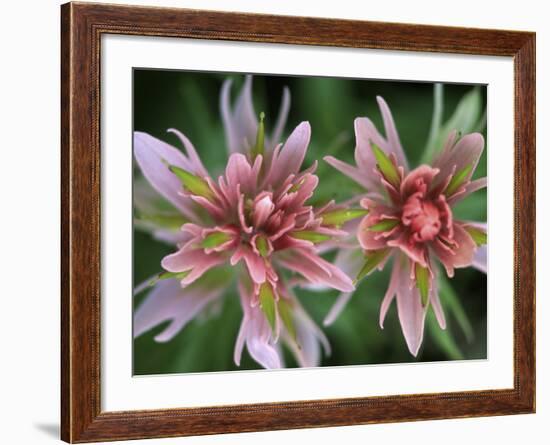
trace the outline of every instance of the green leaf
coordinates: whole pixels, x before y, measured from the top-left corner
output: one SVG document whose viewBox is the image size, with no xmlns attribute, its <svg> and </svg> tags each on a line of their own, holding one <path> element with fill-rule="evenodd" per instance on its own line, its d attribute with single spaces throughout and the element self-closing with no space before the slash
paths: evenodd
<svg viewBox="0 0 550 445">
<path fill-rule="evenodd" d="M 275 297 L 272 289 L 270 283 L 265 282 L 261 285 L 259 295 L 260 307 L 272 329 L 272 331 L 275 331 L 276 315 Z"/>
<path fill-rule="evenodd" d="M 398 188 L 401 180 L 397 168 L 392 161 L 380 147 L 373 143 L 371 143 L 371 148 L 374 154 L 379 169 L 382 174 L 387 181 L 395 187 Z"/>
<path fill-rule="evenodd" d="M 259 155 L 263 155 L 265 148 L 265 128 L 264 123 L 265 113 L 261 112 L 259 116 L 260 118 L 257 133 L 255 145 L 252 151 L 252 154 L 254 158 Z"/>
<path fill-rule="evenodd" d="M 297 335 L 295 326 L 293 321 L 292 312 L 289 302 L 282 298 L 280 298 L 278 304 L 278 308 L 279 314 L 283 323 L 292 339 L 296 342 L 297 340 Z"/>
<path fill-rule="evenodd" d="M 154 285 L 159 281 L 167 279 L 172 279 L 174 278 L 179 280 L 183 280 L 191 271 L 192 270 L 186 270 L 188 271 L 178 272 L 170 272 L 166 271 L 160 273 L 149 282 L 149 286 L 153 286 Z"/>
<path fill-rule="evenodd" d="M 295 184 L 289 189 L 288 193 L 293 193 L 298 191 L 304 183 L 306 179 L 305 177 L 304 177 L 300 179 L 300 181 Z"/>
<path fill-rule="evenodd" d="M 454 316 L 465 336 L 468 343 L 472 342 L 474 338 L 474 330 L 464 309 L 457 294 L 455 292 L 449 280 L 441 273 L 439 276 L 439 294 L 441 302 L 444 308 Z"/>
<path fill-rule="evenodd" d="M 421 266 L 420 264 L 416 263 L 415 268 L 416 285 L 420 293 L 422 305 L 425 307 L 428 303 L 428 300 L 430 284 L 429 272 L 427 268 Z"/>
<path fill-rule="evenodd" d="M 261 257 L 268 257 L 269 247 L 266 237 L 262 235 L 258 235 L 256 239 L 256 247 L 260 253 Z"/>
<path fill-rule="evenodd" d="M 477 246 L 481 246 L 487 244 L 487 233 L 484 231 L 476 227 L 470 226 L 464 226 L 465 229 L 472 238 L 477 245 Z"/>
<path fill-rule="evenodd" d="M 427 330 L 438 347 L 452 360 L 460 360 L 464 359 L 464 355 L 460 349 L 452 336 L 449 329 L 442 330 L 438 324 L 433 311 L 428 311 L 426 319 Z"/>
<path fill-rule="evenodd" d="M 365 263 L 360 271 L 357 276 L 355 282 L 360 280 L 374 270 L 386 257 L 390 250 L 391 249 L 379 249 L 381 250 L 372 251 L 366 255 L 365 259 Z"/>
<path fill-rule="evenodd" d="M 425 150 L 422 156 L 421 164 L 429 163 L 431 160 L 437 148 L 437 144 L 440 138 L 441 126 L 443 114 L 443 84 L 437 82 L 434 86 L 434 106 L 429 136 L 427 141 Z"/>
<path fill-rule="evenodd" d="M 482 115 L 482 99 L 480 87 L 475 87 L 462 97 L 450 119 L 437 129 L 433 128 L 433 136 L 430 132 L 430 137 L 428 141 L 426 149 L 421 159 L 421 163 L 430 163 L 435 153 L 443 148 L 449 134 L 455 130 L 460 134 L 467 134 L 477 130 L 480 124 L 480 115 Z M 442 108 L 444 103 L 443 90 L 441 87 L 441 97 L 434 97 L 435 106 L 439 106 L 438 101 L 440 101 Z M 437 122 L 432 122 L 432 127 L 436 126 Z M 437 119 L 436 113 L 434 109 L 434 119 Z M 438 90 L 434 90 L 435 95 L 439 94 Z"/>
<path fill-rule="evenodd" d="M 224 232 L 214 232 L 209 234 L 203 239 L 201 243 L 201 247 L 206 248 L 214 248 L 219 246 L 225 243 L 230 240 L 231 240 L 231 236 Z"/>
<path fill-rule="evenodd" d="M 369 227 L 368 228 L 369 231 L 380 232 L 384 232 L 392 229 L 398 225 L 399 224 L 399 220 L 391 219 L 385 219 Z"/>
<path fill-rule="evenodd" d="M 210 188 L 207 182 L 203 179 L 178 167 L 173 165 L 169 165 L 169 169 L 176 175 L 181 182 L 184 188 L 194 195 L 201 196 L 209 200 L 209 201 L 213 201 L 215 197 L 213 192 Z"/>
<path fill-rule="evenodd" d="M 364 216 L 368 214 L 368 210 L 364 209 L 340 209 L 325 213 L 321 215 L 323 224 L 326 225 L 339 227 L 345 223 L 356 218 Z"/>
<path fill-rule="evenodd" d="M 143 214 L 142 212 L 136 220 L 137 223 L 150 223 L 156 226 L 167 229 L 172 230 L 176 230 L 180 228 L 184 224 L 187 222 L 181 214 Z"/>
<path fill-rule="evenodd" d="M 465 167 L 459 171 L 454 174 L 444 192 L 447 197 L 452 196 L 459 188 L 465 181 L 468 175 L 471 171 L 473 166 L 470 164 Z"/>
<path fill-rule="evenodd" d="M 315 244 L 323 242 L 331 239 L 331 236 L 324 234 L 312 231 L 295 231 L 289 235 L 297 239 L 309 241 Z"/>
</svg>

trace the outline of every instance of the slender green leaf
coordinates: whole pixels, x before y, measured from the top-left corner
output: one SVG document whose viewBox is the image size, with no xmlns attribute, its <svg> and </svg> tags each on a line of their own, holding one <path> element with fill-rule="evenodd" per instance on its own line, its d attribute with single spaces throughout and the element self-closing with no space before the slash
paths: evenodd
<svg viewBox="0 0 550 445">
<path fill-rule="evenodd" d="M 154 285 L 159 281 L 167 279 L 175 279 L 182 280 L 192 271 L 188 270 L 187 271 L 179 272 L 170 272 L 166 271 L 160 273 L 152 279 L 149 283 L 150 287 Z"/>
<path fill-rule="evenodd" d="M 399 224 L 399 220 L 395 219 L 385 219 L 369 227 L 368 228 L 369 231 L 380 232 L 384 232 L 392 229 L 398 225 Z"/>
<path fill-rule="evenodd" d="M 323 224 L 326 225 L 330 225 L 340 227 L 345 223 L 356 218 L 364 216 L 368 214 L 368 210 L 364 209 L 340 209 L 325 213 L 321 215 Z"/>
<path fill-rule="evenodd" d="M 454 174 L 444 192 L 447 197 L 449 197 L 453 195 L 465 181 L 468 175 L 471 171 L 473 166 L 470 164 L 465 167 L 459 171 Z"/>
<path fill-rule="evenodd" d="M 269 252 L 269 248 L 267 240 L 264 235 L 258 235 L 256 239 L 256 247 L 260 253 L 261 257 L 267 257 Z"/>
<path fill-rule="evenodd" d="M 230 240 L 231 240 L 231 236 L 224 232 L 214 232 L 209 234 L 203 239 L 201 243 L 201 247 L 206 248 L 214 248 L 219 246 L 225 243 Z"/>
<path fill-rule="evenodd" d="M 422 305 L 425 307 L 428 303 L 429 290 L 430 286 L 430 281 L 429 272 L 427 268 L 421 266 L 420 264 L 416 263 L 415 268 L 416 285 L 420 293 Z"/>
<path fill-rule="evenodd" d="M 260 307 L 265 316 L 273 331 L 275 330 L 276 317 L 276 313 L 275 298 L 273 291 L 269 283 L 266 282 L 261 285 L 259 295 Z"/>
<path fill-rule="evenodd" d="M 183 186 L 191 193 L 195 195 L 204 197 L 210 201 L 214 200 L 214 194 L 205 180 L 174 165 L 170 165 L 169 168 L 178 178 L 181 182 Z"/>
<path fill-rule="evenodd" d="M 428 311 L 426 319 L 427 330 L 434 341 L 441 350 L 452 360 L 460 360 L 464 359 L 464 355 L 458 346 L 449 329 L 442 330 L 438 324 L 433 311 Z"/>
<path fill-rule="evenodd" d="M 320 243 L 331 239 L 332 236 L 312 231 L 303 231 L 297 231 L 290 233 L 291 236 L 297 239 L 309 241 L 313 243 Z"/>
<path fill-rule="evenodd" d="M 465 229 L 469 234 L 477 245 L 480 246 L 487 244 L 487 233 L 481 229 L 471 226 L 464 226 Z"/>
<path fill-rule="evenodd" d="M 265 113 L 261 112 L 259 116 L 260 118 L 257 132 L 255 145 L 252 152 L 254 158 L 259 155 L 263 155 L 265 148 L 265 127 L 264 123 Z"/>
<path fill-rule="evenodd" d="M 278 308 L 279 314 L 284 325 L 292 339 L 296 342 L 297 340 L 297 335 L 296 330 L 293 319 L 292 313 L 292 309 L 290 306 L 289 302 L 282 298 L 280 298 L 278 304 Z"/>
<path fill-rule="evenodd" d="M 382 174 L 387 181 L 395 187 L 399 187 L 400 181 L 400 176 L 397 168 L 389 157 L 382 149 L 375 144 L 371 142 L 371 148 L 374 154 L 379 169 Z"/>
<path fill-rule="evenodd" d="M 386 257 L 390 250 L 391 249 L 381 249 L 376 251 L 372 251 L 366 255 L 364 264 L 362 268 L 358 274 L 356 280 L 356 282 L 360 280 L 366 276 L 376 268 Z"/>
<path fill-rule="evenodd" d="M 453 289 L 451 284 L 447 278 L 442 274 L 439 275 L 439 294 L 443 307 L 454 316 L 458 323 L 468 342 L 471 343 L 474 337 L 474 330 L 462 305 L 459 298 Z"/>
</svg>

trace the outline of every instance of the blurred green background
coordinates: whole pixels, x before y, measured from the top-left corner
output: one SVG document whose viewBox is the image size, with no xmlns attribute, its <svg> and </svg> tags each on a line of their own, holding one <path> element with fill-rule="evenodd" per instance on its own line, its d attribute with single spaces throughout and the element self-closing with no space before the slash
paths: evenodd
<svg viewBox="0 0 550 445">
<path fill-rule="evenodd" d="M 391 108 L 403 146 L 412 169 L 418 164 L 427 145 L 434 104 L 434 83 L 254 75 L 253 98 L 256 112 L 265 111 L 268 134 L 276 118 L 284 85 L 291 89 L 291 106 L 283 140 L 299 122 L 308 120 L 312 127 L 312 137 L 304 165 L 308 166 L 316 159 L 320 161 L 317 175 L 321 178 L 313 202 L 323 203 L 331 199 L 344 200 L 362 191 L 358 185 L 322 161 L 323 156 L 330 154 L 353 164 L 354 139 L 353 120 L 359 116 L 368 116 L 383 133 L 383 124 L 375 99 L 377 95 L 383 96 Z M 447 330 L 440 330 L 431 309 L 428 314 L 423 345 L 416 359 L 410 355 L 400 329 L 395 302 L 390 307 L 383 331 L 378 326 L 379 307 L 388 284 L 390 267 L 381 272 L 376 272 L 361 282 L 350 302 L 334 324 L 323 329 L 332 346 L 332 356 L 323 358 L 322 366 L 351 365 L 486 358 L 486 276 L 471 268 L 457 270 L 453 279 L 443 283 L 440 292 L 447 320 Z M 166 133 L 167 128 L 177 128 L 191 139 L 209 172 L 216 177 L 225 167 L 227 152 L 219 109 L 219 95 L 222 83 L 228 77 L 233 77 L 232 98 L 236 98 L 245 77 L 239 74 L 211 73 L 135 69 L 133 78 L 134 130 L 146 132 L 179 148 L 180 144 L 174 135 Z M 218 310 L 193 320 L 169 343 L 156 343 L 153 339 L 169 322 L 164 323 L 134 340 L 134 375 L 259 369 L 245 349 L 240 368 L 233 363 L 233 349 L 242 315 L 236 287 L 232 286 L 226 293 Z M 486 106 L 486 86 L 444 84 L 443 121 L 461 122 L 464 128 L 485 133 L 483 114 Z M 160 259 L 175 249 L 156 240 L 134 227 L 134 286 L 161 270 Z M 319 326 L 338 295 L 337 291 L 314 292 L 298 289 L 297 294 L 306 309 Z M 486 221 L 486 194 L 485 190 L 475 193 L 454 208 L 457 219 Z M 474 176 L 486 176 L 486 149 Z M 290 353 L 284 352 L 287 367 L 297 366 Z M 134 308 L 138 307 L 147 292 L 134 296 Z M 140 178 L 139 169 L 135 168 L 134 179 Z"/>
</svg>

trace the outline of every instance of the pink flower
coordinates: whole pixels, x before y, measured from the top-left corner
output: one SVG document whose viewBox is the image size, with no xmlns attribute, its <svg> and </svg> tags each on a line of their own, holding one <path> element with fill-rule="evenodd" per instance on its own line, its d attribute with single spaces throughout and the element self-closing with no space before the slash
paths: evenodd
<svg viewBox="0 0 550 445">
<path fill-rule="evenodd" d="M 357 278 L 361 278 L 382 267 L 393 257 L 392 273 L 388 289 L 382 303 L 380 314 L 381 327 L 390 304 L 396 296 L 399 319 L 410 352 L 416 356 L 422 343 L 425 317 L 429 305 L 433 308 L 441 328 L 445 329 L 445 319 L 438 296 L 436 275 L 438 262 L 442 264 L 448 276 L 453 277 L 454 269 L 473 265 L 483 270 L 487 259 L 483 255 L 487 228 L 478 224 L 455 220 L 453 206 L 473 192 L 486 186 L 486 178 L 471 180 L 484 146 L 484 139 L 478 132 L 458 138 L 456 132 L 451 133 L 444 148 L 431 165 L 421 165 L 410 172 L 389 108 L 383 99 L 378 96 L 387 138 L 383 138 L 368 118 L 356 118 L 355 123 L 356 145 L 355 155 L 356 167 L 330 157 L 324 158 L 327 162 L 365 187 L 368 192 L 360 203 L 368 212 L 359 225 L 357 237 L 366 258 Z M 351 295 L 345 293 L 341 298 L 345 303 Z M 333 321 L 337 313 L 333 310 L 328 321 Z M 343 305 L 341 301 L 336 304 L 339 310 Z"/>
<path fill-rule="evenodd" d="M 224 282 L 219 286 L 204 285 L 200 280 L 211 269 L 228 265 L 237 267 L 241 304 L 243 308 L 243 320 L 235 348 L 235 363 L 239 365 L 242 349 L 245 344 L 253 358 L 265 368 L 282 367 L 279 338 L 290 346 L 301 366 L 314 366 L 318 364 L 321 344 L 329 351 L 327 340 L 301 307 L 286 284 L 285 274 L 297 273 L 310 283 L 321 284 L 347 292 L 354 288 L 351 278 L 319 256 L 317 245 L 346 234 L 337 228 L 339 222 L 348 219 L 340 214 L 343 210 L 332 203 L 318 210 L 307 204 L 319 180 L 313 173 L 317 164 L 304 171 L 300 171 L 312 131 L 308 122 L 301 122 L 283 144 L 275 145 L 264 133 L 263 114 L 260 123 L 254 117 L 251 100 L 251 80 L 249 76 L 233 111 L 230 106 L 228 95 L 229 83 L 225 83 L 222 92 L 222 111 L 230 155 L 225 171 L 216 181 L 208 174 L 191 142 L 179 131 L 169 130 L 178 136 L 186 150 L 185 154 L 148 134 L 136 132 L 134 138 L 135 156 L 144 176 L 155 189 L 178 209 L 186 220 L 177 236 L 178 250 L 162 259 L 162 266 L 167 272 L 161 275 L 169 285 L 161 281 L 136 313 L 136 336 L 167 319 L 172 319 L 172 324 L 156 338 L 166 342 L 209 302 L 221 296 L 228 283 Z M 282 110 L 272 137 L 279 137 L 288 111 L 288 92 L 284 93 Z"/>
</svg>

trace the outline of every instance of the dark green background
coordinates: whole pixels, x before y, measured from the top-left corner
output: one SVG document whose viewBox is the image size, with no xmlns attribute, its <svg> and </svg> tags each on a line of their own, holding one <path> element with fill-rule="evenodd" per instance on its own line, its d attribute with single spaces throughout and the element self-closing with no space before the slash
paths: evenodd
<svg viewBox="0 0 550 445">
<path fill-rule="evenodd" d="M 362 192 L 360 187 L 321 160 L 323 156 L 330 154 L 353 164 L 354 137 L 353 120 L 359 116 L 368 116 L 383 133 L 382 121 L 375 99 L 377 95 L 383 96 L 391 108 L 403 146 L 412 168 L 416 166 L 423 152 L 429 132 L 433 107 L 433 84 L 429 83 L 254 75 L 253 96 L 256 112 L 265 111 L 268 133 L 276 118 L 284 85 L 289 86 L 291 94 L 291 107 L 283 140 L 300 121 L 308 120 L 312 127 L 312 137 L 304 165 L 309 166 L 315 159 L 319 160 L 318 174 L 320 181 L 314 200 L 320 203 L 333 199 L 340 201 Z M 443 298 L 448 328 L 444 331 L 440 330 L 430 309 L 427 319 L 424 343 L 416 359 L 408 351 L 399 325 L 395 303 L 390 307 L 383 331 L 378 327 L 379 307 L 388 284 L 390 267 L 383 271 L 375 273 L 361 283 L 345 310 L 331 327 L 323 328 L 332 346 L 332 355 L 323 359 L 322 366 L 486 358 L 486 275 L 470 268 L 457 270 L 451 284 L 456 298 Z M 177 128 L 190 138 L 211 174 L 216 177 L 225 167 L 227 152 L 219 109 L 219 94 L 223 81 L 229 76 L 234 78 L 232 98 L 240 91 L 244 75 L 134 69 L 134 130 L 146 132 L 178 147 L 180 143 L 175 136 L 165 132 L 169 128 Z M 255 369 L 259 368 L 245 350 L 240 369 L 233 364 L 233 349 L 242 314 L 235 286 L 226 291 L 219 314 L 198 318 L 185 327 L 170 343 L 155 343 L 152 338 L 165 327 L 167 322 L 134 340 L 134 374 L 152 374 Z M 160 270 L 160 259 L 175 248 L 157 242 L 144 233 L 134 229 L 134 285 L 139 283 Z M 337 291 L 313 292 L 298 290 L 299 299 L 319 326 L 337 297 Z M 486 191 L 479 191 L 455 207 L 455 216 L 460 219 L 486 221 Z M 444 121 L 451 115 L 462 97 L 474 87 L 470 85 L 445 84 Z M 484 153 L 474 177 L 486 176 L 486 151 Z M 286 366 L 296 366 L 293 357 L 285 351 Z M 486 86 L 478 86 L 484 107 L 486 102 Z M 135 308 L 143 300 L 146 292 L 134 298 Z M 464 313 L 454 310 L 458 300 Z M 463 326 L 469 321 L 471 332 Z M 141 175 L 136 167 L 135 176 Z"/>
</svg>

